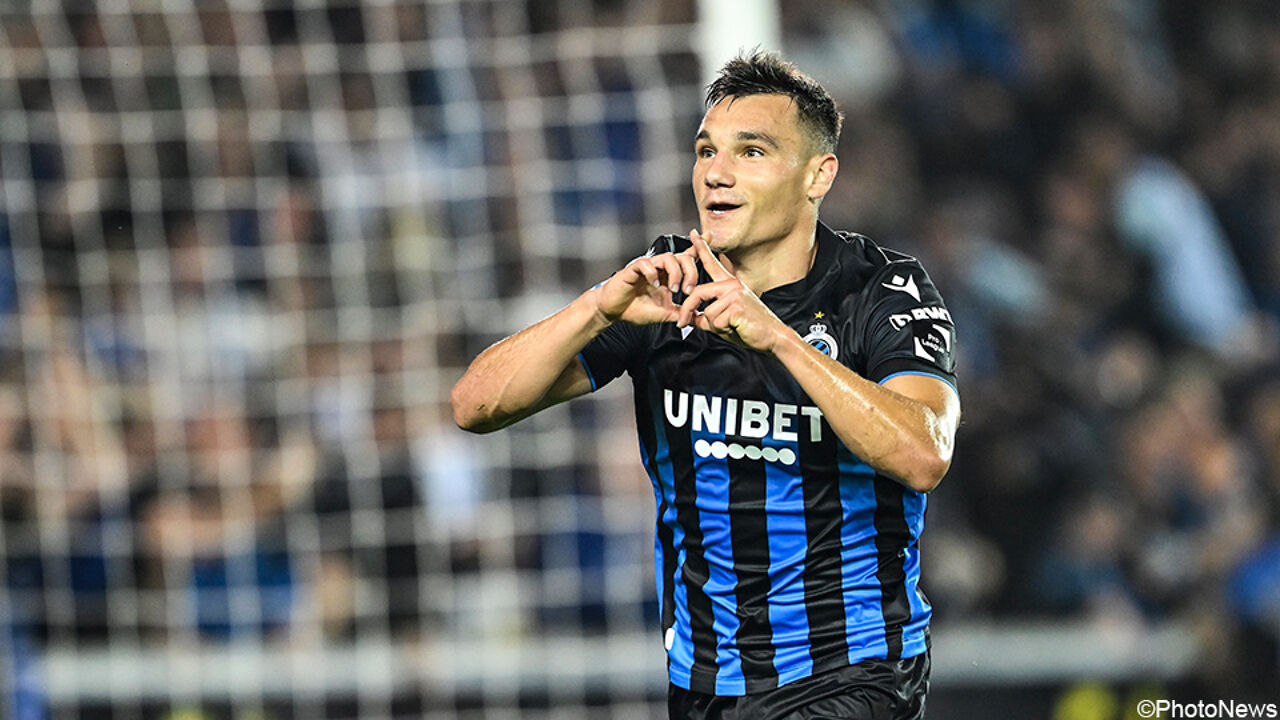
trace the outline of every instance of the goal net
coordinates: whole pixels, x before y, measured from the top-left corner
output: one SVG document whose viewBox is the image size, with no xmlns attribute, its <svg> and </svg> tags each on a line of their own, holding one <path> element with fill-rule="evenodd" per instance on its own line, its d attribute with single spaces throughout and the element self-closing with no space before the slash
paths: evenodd
<svg viewBox="0 0 1280 720">
<path fill-rule="evenodd" d="M 478 440 L 452 427 L 447 390 L 472 357 L 491 342 L 553 311 L 637 254 L 658 234 L 689 226 L 688 147 L 700 113 L 702 80 L 689 4 L 484 0 L 27 0 L 0 6 L 0 499 L 3 503 L 0 664 L 5 718 L 198 719 L 456 717 L 651 717 L 666 692 L 651 569 L 652 493 L 639 465 L 623 387 Z"/>
</svg>

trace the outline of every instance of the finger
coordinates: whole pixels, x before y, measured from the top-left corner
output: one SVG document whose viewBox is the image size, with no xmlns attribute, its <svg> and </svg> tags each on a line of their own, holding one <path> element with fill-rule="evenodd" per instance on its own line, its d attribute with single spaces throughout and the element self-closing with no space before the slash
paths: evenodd
<svg viewBox="0 0 1280 720">
<path fill-rule="evenodd" d="M 719 259 L 711 249 L 705 237 L 696 231 L 692 231 L 690 239 L 697 250 L 698 256 L 702 263 L 703 267 L 711 277 L 713 281 L 725 280 L 734 276 L 726 269 Z"/>
<path fill-rule="evenodd" d="M 683 276 L 683 289 L 686 294 L 690 293 L 698 283 L 699 277 L 697 266 L 697 258 L 696 249 L 692 245 L 689 249 L 675 256 L 682 268 Z"/>
<path fill-rule="evenodd" d="M 699 306 L 704 302 L 716 300 L 723 291 L 723 287 L 712 284 L 702 284 L 694 287 L 687 295 L 678 312 L 677 324 L 680 328 L 689 325 L 697 313 Z"/>
<path fill-rule="evenodd" d="M 694 327 L 740 346 L 750 347 L 739 333 L 739 329 L 741 320 L 740 316 L 728 314 L 723 312 L 718 314 L 700 313 L 694 317 Z"/>
<path fill-rule="evenodd" d="M 709 317 L 704 313 L 700 313 L 694 317 L 691 324 L 698 329 L 716 335 L 723 336 L 728 332 L 713 319 Z"/>
<path fill-rule="evenodd" d="M 739 317 L 731 311 L 728 304 L 721 301 L 717 301 L 694 317 L 692 324 L 699 329 L 737 343 L 742 342 L 738 334 Z"/>
<path fill-rule="evenodd" d="M 684 267 L 674 254 L 667 253 L 651 258 L 665 278 L 666 285 L 673 294 L 679 292 L 681 288 L 682 279 L 684 278 Z"/>
<path fill-rule="evenodd" d="M 660 279 L 657 270 L 649 257 L 642 257 L 633 261 L 632 266 L 633 270 L 641 275 L 650 284 L 655 287 L 661 287 Z"/>
<path fill-rule="evenodd" d="M 716 332 L 723 333 L 737 329 L 737 313 L 732 302 L 727 298 L 722 297 L 714 300 L 701 310 L 698 316 L 707 322 Z"/>
</svg>

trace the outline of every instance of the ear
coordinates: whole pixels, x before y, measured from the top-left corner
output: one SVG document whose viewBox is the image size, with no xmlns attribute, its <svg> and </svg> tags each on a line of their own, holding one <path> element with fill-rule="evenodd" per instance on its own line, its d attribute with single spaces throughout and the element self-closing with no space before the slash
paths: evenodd
<svg viewBox="0 0 1280 720">
<path fill-rule="evenodd" d="M 810 200 L 817 201 L 821 199 L 828 193 L 837 174 L 839 162 L 836 156 L 830 152 L 822 155 L 815 156 L 810 162 L 810 181 L 807 193 Z"/>
</svg>

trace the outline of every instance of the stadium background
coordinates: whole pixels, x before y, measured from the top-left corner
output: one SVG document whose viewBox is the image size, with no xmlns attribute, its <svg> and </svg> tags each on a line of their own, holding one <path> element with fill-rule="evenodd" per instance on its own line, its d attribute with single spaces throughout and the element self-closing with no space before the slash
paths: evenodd
<svg viewBox="0 0 1280 720">
<path fill-rule="evenodd" d="M 1193 3 L 1152 0 L 894 0 L 855 2 L 356 0 L 11 0 L 0 4 L 0 532 L 1 716 L 16 718 L 657 718 L 665 691 L 651 572 L 651 492 L 637 460 L 626 382 L 492 436 L 465 436 L 449 421 L 447 389 L 483 346 L 551 312 L 640 252 L 654 235 L 694 226 L 687 176 L 706 74 L 738 43 L 778 47 L 832 89 L 847 113 L 840 174 L 823 219 L 920 256 L 948 301 L 959 328 L 965 417 L 953 470 L 931 500 L 924 583 L 937 612 L 932 718 L 1128 719 L 1140 697 L 1280 701 L 1280 352 L 1280 6 L 1266 0 Z"/>
</svg>

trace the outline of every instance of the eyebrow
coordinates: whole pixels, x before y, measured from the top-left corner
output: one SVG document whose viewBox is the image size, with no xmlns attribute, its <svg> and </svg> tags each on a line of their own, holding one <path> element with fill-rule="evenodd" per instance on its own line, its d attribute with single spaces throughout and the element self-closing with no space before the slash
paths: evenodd
<svg viewBox="0 0 1280 720">
<path fill-rule="evenodd" d="M 736 133 L 736 140 L 743 142 L 747 142 L 758 141 L 766 143 L 776 149 L 780 149 L 780 144 L 778 140 L 768 133 L 756 130 L 744 130 Z M 695 142 L 701 140 L 710 140 L 710 133 L 704 129 L 695 136 Z"/>
</svg>

